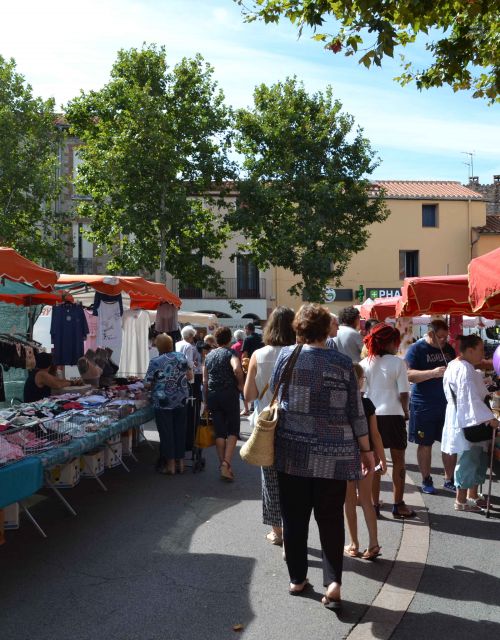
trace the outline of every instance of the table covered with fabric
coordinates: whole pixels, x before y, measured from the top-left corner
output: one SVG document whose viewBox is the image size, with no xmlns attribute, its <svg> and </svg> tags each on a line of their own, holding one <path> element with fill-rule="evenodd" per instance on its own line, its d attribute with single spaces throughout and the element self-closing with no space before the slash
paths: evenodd
<svg viewBox="0 0 500 640">
<path fill-rule="evenodd" d="M 59 464 L 63 464 L 101 445 L 116 434 L 127 431 L 131 428 L 136 428 L 152 419 L 154 415 L 152 407 L 148 406 L 138 410 L 126 417 L 103 427 L 96 432 L 88 433 L 83 437 L 70 440 L 66 444 L 52 448 L 36 456 L 30 457 L 0 469 L 0 508 L 21 500 L 37 492 L 43 485 L 43 471 Z"/>
<path fill-rule="evenodd" d="M 41 461 L 38 457 L 27 458 L 16 463 L 0 469 L 0 508 L 4 507 L 24 499 L 37 492 L 43 485 L 43 469 Z"/>
</svg>

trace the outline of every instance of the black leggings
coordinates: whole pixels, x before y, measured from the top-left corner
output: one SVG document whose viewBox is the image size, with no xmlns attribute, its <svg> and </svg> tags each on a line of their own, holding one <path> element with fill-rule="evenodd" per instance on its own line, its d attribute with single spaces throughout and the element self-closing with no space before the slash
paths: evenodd
<svg viewBox="0 0 500 640">
<path fill-rule="evenodd" d="M 278 481 L 283 524 L 283 533 L 286 558 L 291 583 L 300 584 L 306 579 L 308 566 L 308 534 L 310 517 L 313 510 L 319 530 L 322 552 L 324 586 L 328 586 L 333 582 L 341 583 L 343 563 L 344 529 L 344 514 L 343 509 L 346 491 L 346 481 L 317 478 L 300 477 L 278 472 Z"/>
</svg>

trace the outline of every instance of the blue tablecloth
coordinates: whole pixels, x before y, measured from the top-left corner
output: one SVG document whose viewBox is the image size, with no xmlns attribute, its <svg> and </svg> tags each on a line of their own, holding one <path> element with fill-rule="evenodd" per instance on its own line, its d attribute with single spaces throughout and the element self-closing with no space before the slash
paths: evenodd
<svg viewBox="0 0 500 640">
<path fill-rule="evenodd" d="M 151 405 L 139 410 L 127 417 L 102 428 L 97 432 L 88 434 L 82 438 L 76 438 L 70 441 L 66 445 L 55 447 L 37 456 L 26 459 L 0 469 L 0 508 L 21 500 L 33 494 L 43 486 L 43 470 L 67 462 L 73 458 L 89 451 L 102 444 L 117 433 L 121 433 L 144 424 L 154 417 L 154 412 Z"/>
<path fill-rule="evenodd" d="M 40 489 L 43 484 L 43 468 L 39 458 L 28 458 L 0 469 L 0 508 L 7 506 L 13 503 L 28 497 Z"/>
</svg>

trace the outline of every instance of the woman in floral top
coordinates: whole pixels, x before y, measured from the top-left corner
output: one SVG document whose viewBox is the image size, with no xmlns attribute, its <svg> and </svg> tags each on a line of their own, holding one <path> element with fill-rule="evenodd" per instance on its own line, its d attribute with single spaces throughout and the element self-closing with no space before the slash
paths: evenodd
<svg viewBox="0 0 500 640">
<path fill-rule="evenodd" d="M 341 353 L 326 347 L 331 318 L 327 309 L 315 304 L 305 304 L 297 312 L 294 323 L 298 343 L 303 345 L 294 367 L 285 394 L 282 385 L 279 392 L 280 414 L 276 435 L 275 467 L 277 471 L 282 515 L 284 544 L 290 579 L 289 592 L 293 595 L 300 593 L 307 587 L 308 550 L 307 545 L 309 521 L 313 510 L 318 525 L 323 555 L 323 573 L 326 592 L 322 602 L 327 608 L 338 609 L 340 605 L 344 536 L 344 504 L 347 480 L 357 479 L 374 470 L 374 460 L 368 437 L 368 428 L 354 371 L 352 361 Z M 279 383 L 284 367 L 295 349 L 291 346 L 282 349 L 276 363 L 270 383 L 271 390 Z"/>
<path fill-rule="evenodd" d="M 151 385 L 151 398 L 154 409 L 156 423 L 160 439 L 160 457 L 157 464 L 157 471 L 169 475 L 174 475 L 176 470 L 176 462 L 180 473 L 184 472 L 184 460 L 186 437 L 186 402 L 188 395 L 188 381 L 192 380 L 193 374 L 184 355 L 173 351 L 173 342 L 171 337 L 166 334 L 160 334 L 156 339 L 155 343 L 160 355 L 151 360 L 145 378 L 145 382 Z"/>
</svg>

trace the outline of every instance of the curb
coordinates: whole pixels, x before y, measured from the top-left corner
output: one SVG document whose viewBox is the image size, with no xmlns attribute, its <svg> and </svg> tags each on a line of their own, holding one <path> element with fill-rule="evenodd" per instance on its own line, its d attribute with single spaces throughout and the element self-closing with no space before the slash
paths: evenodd
<svg viewBox="0 0 500 640">
<path fill-rule="evenodd" d="M 421 495 L 418 490 L 412 494 L 413 505 L 418 511 L 419 520 L 408 520 L 403 522 L 403 531 L 399 548 L 391 570 L 378 594 L 358 623 L 346 637 L 350 640 L 387 640 L 391 637 L 410 605 L 416 592 L 425 567 L 429 549 L 430 539 L 430 533 L 428 513 Z M 412 479 L 407 474 L 406 482 L 410 485 L 416 486 Z"/>
</svg>

